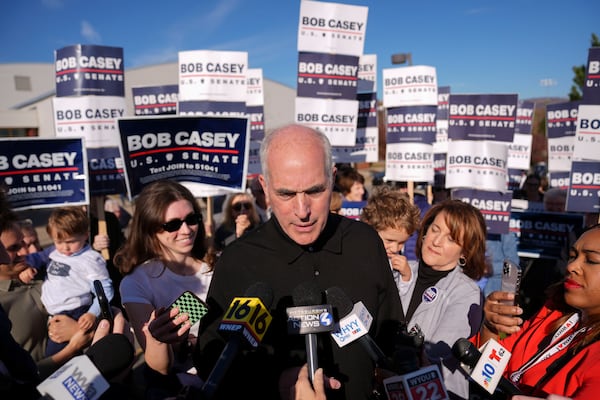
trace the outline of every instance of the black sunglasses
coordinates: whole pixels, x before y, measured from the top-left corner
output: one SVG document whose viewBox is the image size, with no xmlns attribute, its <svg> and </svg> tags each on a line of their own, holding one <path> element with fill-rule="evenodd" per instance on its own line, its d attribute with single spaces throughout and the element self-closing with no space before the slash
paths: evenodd
<svg viewBox="0 0 600 400">
<path fill-rule="evenodd" d="M 232 204 L 232 209 L 237 212 L 241 211 L 242 209 L 243 208 L 247 210 L 249 210 L 251 207 L 251 203 L 247 202 L 238 202 L 234 204 Z"/>
<path fill-rule="evenodd" d="M 179 230 L 184 222 L 189 226 L 193 226 L 198 225 L 201 219 L 201 215 L 193 213 L 186 216 L 184 220 L 178 219 L 173 219 L 161 225 L 164 231 L 171 233 Z"/>
</svg>

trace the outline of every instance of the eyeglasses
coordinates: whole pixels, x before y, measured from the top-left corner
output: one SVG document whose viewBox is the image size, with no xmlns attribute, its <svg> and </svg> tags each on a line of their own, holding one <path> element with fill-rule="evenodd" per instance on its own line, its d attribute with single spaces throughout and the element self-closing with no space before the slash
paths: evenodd
<svg viewBox="0 0 600 400">
<path fill-rule="evenodd" d="M 234 204 L 232 204 L 232 209 L 237 212 L 241 211 L 242 209 L 243 208 L 247 210 L 249 210 L 251 207 L 251 203 L 247 202 L 238 202 Z"/>
<path fill-rule="evenodd" d="M 201 215 L 193 213 L 186 216 L 184 220 L 178 219 L 173 219 L 161 225 L 164 231 L 171 233 L 179 230 L 184 222 L 189 226 L 193 226 L 198 225 L 201 219 Z"/>
</svg>

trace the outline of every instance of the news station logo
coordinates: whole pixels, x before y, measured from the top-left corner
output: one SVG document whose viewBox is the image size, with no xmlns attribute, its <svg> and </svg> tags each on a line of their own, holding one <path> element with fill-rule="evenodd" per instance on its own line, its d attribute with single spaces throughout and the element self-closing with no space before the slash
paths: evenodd
<svg viewBox="0 0 600 400">
<path fill-rule="evenodd" d="M 331 331 L 334 326 L 334 321 L 331 306 L 326 304 L 325 305 L 305 306 L 287 308 L 288 326 L 288 333 L 293 334 L 301 334 L 325 332 Z"/>
</svg>

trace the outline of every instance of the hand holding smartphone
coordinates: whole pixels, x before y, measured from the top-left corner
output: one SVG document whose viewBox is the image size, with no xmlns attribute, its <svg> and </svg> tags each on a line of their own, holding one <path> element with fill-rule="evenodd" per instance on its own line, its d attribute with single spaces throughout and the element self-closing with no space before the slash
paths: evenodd
<svg viewBox="0 0 600 400">
<path fill-rule="evenodd" d="M 515 294 L 515 300 L 511 302 L 506 300 L 505 304 L 512 305 L 518 304 L 518 299 L 521 280 L 522 271 L 520 266 L 509 260 L 505 259 L 503 263 L 503 269 L 501 290 L 506 292 L 510 292 Z"/>
<path fill-rule="evenodd" d="M 99 280 L 94 280 L 93 283 L 97 298 L 100 305 L 101 311 L 101 315 L 99 320 L 104 319 L 109 320 L 111 332 L 113 327 L 114 317 L 109 301 L 105 294 L 102 284 Z"/>
</svg>

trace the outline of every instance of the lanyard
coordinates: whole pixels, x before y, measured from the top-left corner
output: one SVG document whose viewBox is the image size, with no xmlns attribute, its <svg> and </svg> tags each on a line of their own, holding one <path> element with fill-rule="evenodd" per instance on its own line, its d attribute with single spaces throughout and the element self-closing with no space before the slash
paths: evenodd
<svg viewBox="0 0 600 400">
<path fill-rule="evenodd" d="M 579 320 L 579 316 L 576 312 L 564 323 L 559 328 L 554 334 L 550 343 L 545 349 L 535 355 L 526 363 L 513 373 L 510 376 L 511 382 L 518 383 L 525 372 L 537 364 L 551 357 L 557 353 L 567 348 L 569 345 L 577 335 L 588 330 L 585 327 L 571 333 L 562 339 L 561 338 L 567 333 L 573 330 Z"/>
</svg>

